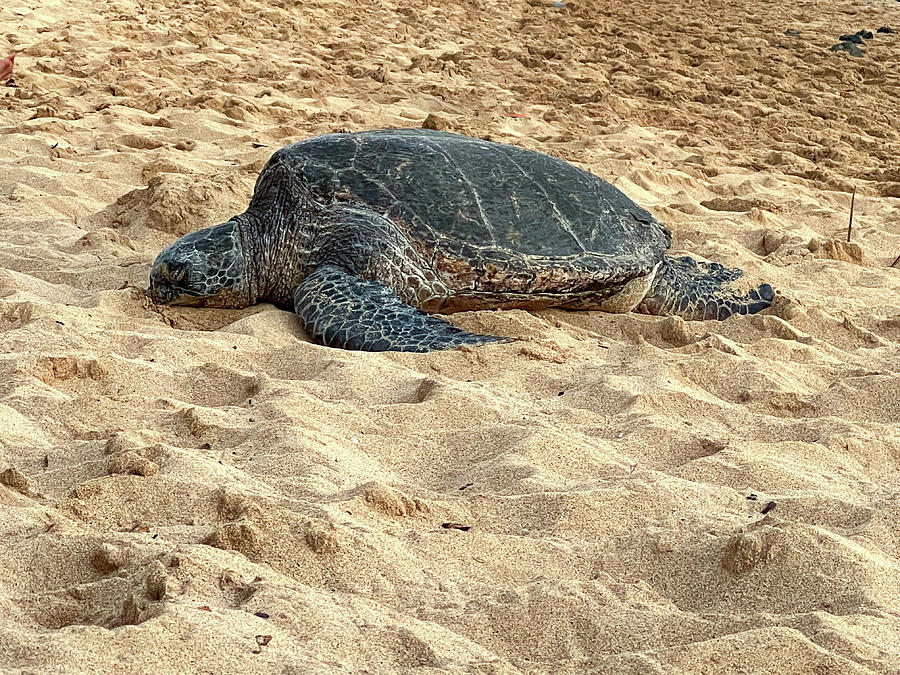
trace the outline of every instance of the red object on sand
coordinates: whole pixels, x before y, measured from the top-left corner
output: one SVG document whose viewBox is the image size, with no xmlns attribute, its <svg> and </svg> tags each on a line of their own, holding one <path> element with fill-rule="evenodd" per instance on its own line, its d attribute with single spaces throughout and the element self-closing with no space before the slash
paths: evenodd
<svg viewBox="0 0 900 675">
<path fill-rule="evenodd" d="M 12 77 L 13 71 L 14 61 L 16 54 L 13 52 L 3 59 L 0 59 L 0 81 L 4 81 Z"/>
</svg>

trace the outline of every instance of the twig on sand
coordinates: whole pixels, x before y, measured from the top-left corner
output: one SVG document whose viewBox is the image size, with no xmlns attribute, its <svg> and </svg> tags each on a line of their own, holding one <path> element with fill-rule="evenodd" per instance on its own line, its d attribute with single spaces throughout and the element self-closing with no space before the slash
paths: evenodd
<svg viewBox="0 0 900 675">
<path fill-rule="evenodd" d="M 896 259 L 893 261 L 889 267 L 893 268 L 894 267 L 900 262 L 900 255 L 898 255 Z"/>
<path fill-rule="evenodd" d="M 851 236 L 853 219 L 854 206 L 855 202 L 856 187 L 854 187 L 851 199 L 850 213 L 850 217 L 848 227 L 847 236 L 847 240 L 848 244 L 851 240 Z"/>
</svg>

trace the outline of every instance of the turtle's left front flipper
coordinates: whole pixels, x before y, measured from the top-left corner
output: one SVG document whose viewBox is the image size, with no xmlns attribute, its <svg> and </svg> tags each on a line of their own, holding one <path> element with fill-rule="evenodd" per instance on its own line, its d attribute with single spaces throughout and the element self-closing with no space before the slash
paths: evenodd
<svg viewBox="0 0 900 675">
<path fill-rule="evenodd" d="M 423 312 L 405 303 L 386 286 L 377 282 L 363 280 L 335 265 L 322 265 L 313 271 L 296 289 L 294 295 L 295 310 L 306 330 L 315 341 L 326 346 L 365 351 L 403 351 L 422 352 L 452 348 L 464 345 L 481 345 L 494 342 L 507 342 L 508 338 L 467 333 L 443 320 Z"/>
</svg>

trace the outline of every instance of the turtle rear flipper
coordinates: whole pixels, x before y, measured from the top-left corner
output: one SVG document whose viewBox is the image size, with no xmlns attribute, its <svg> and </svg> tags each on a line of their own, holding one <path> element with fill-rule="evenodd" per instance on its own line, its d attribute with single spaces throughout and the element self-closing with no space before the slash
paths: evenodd
<svg viewBox="0 0 900 675">
<path fill-rule="evenodd" d="M 769 307 L 774 297 L 774 292 L 770 284 L 763 284 L 755 289 L 744 293 L 728 285 L 741 276 L 742 270 L 727 268 L 717 263 L 698 262 L 689 257 L 673 258 L 665 257 L 646 295 L 636 308 L 639 312 L 656 315 L 676 315 L 688 320 L 723 320 L 734 314 L 754 314 Z"/>
<path fill-rule="evenodd" d="M 405 303 L 386 286 L 378 282 L 363 280 L 336 265 L 323 265 L 312 271 L 296 289 L 294 295 L 295 310 L 306 330 L 315 341 L 326 346 L 365 351 L 401 351 L 422 352 L 453 348 L 465 345 L 481 345 L 494 342 L 507 342 L 509 338 L 468 333 L 439 318 L 427 314 Z"/>
</svg>

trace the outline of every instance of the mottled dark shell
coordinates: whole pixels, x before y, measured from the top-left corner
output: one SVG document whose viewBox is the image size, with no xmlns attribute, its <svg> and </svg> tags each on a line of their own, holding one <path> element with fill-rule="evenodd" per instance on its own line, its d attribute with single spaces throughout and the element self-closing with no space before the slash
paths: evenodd
<svg viewBox="0 0 900 675">
<path fill-rule="evenodd" d="M 433 252 L 436 258 L 461 260 L 481 269 L 487 264 L 550 270 L 566 260 L 573 268 L 590 270 L 592 277 L 620 281 L 648 273 L 661 259 L 670 242 L 669 232 L 648 213 L 608 182 L 563 160 L 522 148 L 449 133 L 420 129 L 397 129 L 320 136 L 292 144 L 276 154 L 310 188 L 317 201 L 327 204 L 340 199 L 365 204 L 402 226 L 419 249 Z"/>
</svg>

